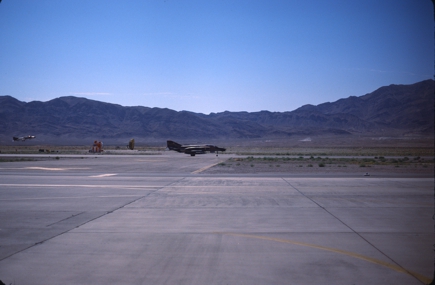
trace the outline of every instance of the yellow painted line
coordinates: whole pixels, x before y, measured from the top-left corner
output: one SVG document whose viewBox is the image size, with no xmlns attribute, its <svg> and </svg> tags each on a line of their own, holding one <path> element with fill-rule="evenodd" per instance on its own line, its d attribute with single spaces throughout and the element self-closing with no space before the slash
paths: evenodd
<svg viewBox="0 0 435 285">
<path fill-rule="evenodd" d="M 295 241 L 277 238 L 246 234 L 230 233 L 217 233 L 220 234 L 250 238 L 259 239 L 272 241 L 309 247 L 341 254 L 345 255 L 359 259 L 379 265 L 381 265 L 398 272 L 407 274 L 416 278 L 425 284 L 428 284 L 433 280 L 430 278 L 420 274 L 403 268 L 397 265 L 389 263 L 373 258 L 369 257 L 356 253 L 322 246 Z"/>
<path fill-rule="evenodd" d="M 206 166 L 197 170 L 192 172 L 191 174 L 196 174 L 206 170 L 214 166 L 220 164 L 218 163 L 222 163 L 220 162 L 222 161 L 218 162 L 208 166 Z"/>
<path fill-rule="evenodd" d="M 99 174 L 101 175 L 88 176 L 94 178 L 108 177 L 112 176 L 116 176 L 118 174 Z"/>
</svg>

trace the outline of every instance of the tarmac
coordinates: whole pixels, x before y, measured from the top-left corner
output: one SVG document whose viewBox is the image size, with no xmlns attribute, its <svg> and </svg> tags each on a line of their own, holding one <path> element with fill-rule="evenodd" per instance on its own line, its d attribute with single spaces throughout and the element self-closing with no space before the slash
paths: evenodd
<svg viewBox="0 0 435 285">
<path fill-rule="evenodd" d="M 193 157 L 174 152 L 165 152 L 161 155 L 112 155 L 58 156 L 55 160 L 0 162 L 0 280 L 9 285 L 38 284 L 305 284 L 429 284 L 434 274 L 434 177 L 364 176 L 362 172 L 344 176 L 295 175 L 291 173 L 206 175 L 204 171 L 232 156 L 208 154 Z"/>
</svg>

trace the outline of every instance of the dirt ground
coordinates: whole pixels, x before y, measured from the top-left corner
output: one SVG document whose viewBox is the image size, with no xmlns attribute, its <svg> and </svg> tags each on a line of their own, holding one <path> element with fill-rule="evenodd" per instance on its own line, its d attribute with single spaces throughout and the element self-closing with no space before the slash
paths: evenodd
<svg viewBox="0 0 435 285">
<path fill-rule="evenodd" d="M 345 174 L 372 175 L 381 174 L 434 176 L 434 140 L 432 136 L 426 137 L 404 136 L 391 137 L 365 136 L 357 137 L 335 136 L 307 137 L 301 138 L 261 140 L 232 142 L 226 153 L 233 153 L 242 156 L 242 158 L 230 159 L 203 172 L 208 174 L 217 173 L 284 173 L 307 174 Z"/>
<path fill-rule="evenodd" d="M 434 163 L 433 159 L 415 157 L 413 158 L 375 158 L 348 158 L 342 157 L 338 158 L 318 157 L 314 158 L 302 157 L 298 158 L 282 157 L 254 157 L 250 156 L 245 158 L 232 158 L 204 171 L 205 174 L 232 174 L 265 173 L 314 174 L 350 174 L 365 175 L 388 174 L 412 176 L 419 175 L 434 177 Z"/>
</svg>

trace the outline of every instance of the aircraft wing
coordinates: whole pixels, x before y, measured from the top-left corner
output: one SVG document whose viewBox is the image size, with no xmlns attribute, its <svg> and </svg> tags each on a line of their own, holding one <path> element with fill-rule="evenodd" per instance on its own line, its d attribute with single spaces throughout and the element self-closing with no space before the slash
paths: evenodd
<svg viewBox="0 0 435 285">
<path fill-rule="evenodd" d="M 206 152 L 206 148 L 202 147 L 192 146 L 194 147 L 187 147 L 184 149 L 184 153 L 189 154 L 192 156 L 194 156 L 196 154 L 204 154 Z"/>
</svg>

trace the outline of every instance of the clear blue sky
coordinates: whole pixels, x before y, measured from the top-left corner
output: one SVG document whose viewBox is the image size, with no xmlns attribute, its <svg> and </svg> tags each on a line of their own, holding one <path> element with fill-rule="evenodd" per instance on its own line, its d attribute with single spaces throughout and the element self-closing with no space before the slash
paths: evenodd
<svg viewBox="0 0 435 285">
<path fill-rule="evenodd" d="M 318 104 L 352 96 L 364 95 L 382 86 L 393 84 L 410 84 L 434 77 L 434 33 L 433 6 L 431 0 L 318 0 L 314 1 L 302 0 L 246 0 L 199 0 L 3 0 L 0 4 L 0 95 L 10 95 L 22 101 L 47 101 L 58 97 L 71 95 L 128 106 L 141 106 L 166 108 L 204 113 L 228 111 L 291 111 L 305 104 Z"/>
</svg>

